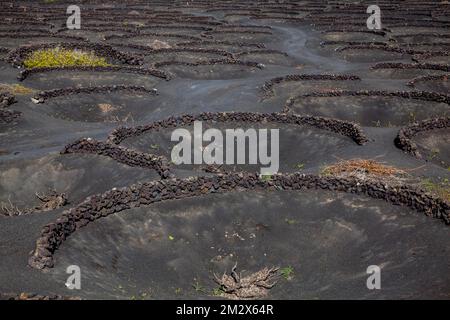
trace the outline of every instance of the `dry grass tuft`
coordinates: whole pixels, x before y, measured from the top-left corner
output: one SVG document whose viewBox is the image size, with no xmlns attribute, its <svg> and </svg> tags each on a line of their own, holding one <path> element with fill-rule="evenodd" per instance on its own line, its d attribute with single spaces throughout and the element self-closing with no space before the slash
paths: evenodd
<svg viewBox="0 0 450 320">
<path fill-rule="evenodd" d="M 218 295 L 230 299 L 258 299 L 266 297 L 268 295 L 269 291 L 277 282 L 276 280 L 278 276 L 278 268 L 264 268 L 243 278 L 240 273 L 239 275 L 236 271 L 237 266 L 236 265 L 232 268 L 231 275 L 223 274 L 220 278 L 214 274 L 214 281 L 221 287 L 218 291 Z"/>
<path fill-rule="evenodd" d="M 17 96 L 18 95 L 29 95 L 34 93 L 36 91 L 35 90 L 24 86 L 20 84 L 7 84 L 3 83 L 1 84 L 0 85 L 0 92 L 7 92 Z"/>
<path fill-rule="evenodd" d="M 0 215 L 9 216 L 16 216 L 34 213 L 37 212 L 44 212 L 53 210 L 66 205 L 69 202 L 65 193 L 58 193 L 54 190 L 52 190 L 47 194 L 43 194 L 35 193 L 35 195 L 40 202 L 41 203 L 33 208 L 29 208 L 21 209 L 17 206 L 13 204 L 9 197 L 7 203 L 1 202 L 0 205 Z"/>
<path fill-rule="evenodd" d="M 161 49 L 166 49 L 171 48 L 173 47 L 166 42 L 158 40 L 154 40 L 148 45 L 152 48 L 156 50 Z"/>
<path fill-rule="evenodd" d="M 399 169 L 392 166 L 389 166 L 377 161 L 369 159 L 352 159 L 348 160 L 342 160 L 335 164 L 327 166 L 320 172 L 324 175 L 331 175 L 341 177 L 354 177 L 360 179 L 392 179 L 396 180 L 407 173 L 403 170 Z"/>
<path fill-rule="evenodd" d="M 103 114 L 104 113 L 109 113 L 113 111 L 117 110 L 117 108 L 110 104 L 104 103 L 99 103 L 97 106 Z"/>
</svg>

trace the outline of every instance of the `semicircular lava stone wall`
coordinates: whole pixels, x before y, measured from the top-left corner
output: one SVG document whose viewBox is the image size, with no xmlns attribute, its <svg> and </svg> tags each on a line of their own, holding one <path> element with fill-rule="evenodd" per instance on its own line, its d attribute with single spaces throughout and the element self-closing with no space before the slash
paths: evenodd
<svg viewBox="0 0 450 320">
<path fill-rule="evenodd" d="M 233 59 L 234 55 L 227 51 L 219 49 L 207 48 L 192 48 L 188 47 L 174 48 L 166 48 L 154 49 L 150 47 L 141 45 L 131 44 L 127 44 L 123 46 L 126 46 L 137 49 L 146 51 L 146 55 L 170 53 L 181 53 L 185 52 L 196 53 L 207 53 L 219 55 L 229 57 L 227 58 Z M 113 44 L 116 45 L 118 44 Z"/>
<path fill-rule="evenodd" d="M 261 89 L 263 93 L 263 98 L 266 99 L 274 95 L 273 87 L 277 85 L 281 83 L 299 81 L 321 81 L 325 80 L 330 81 L 352 81 L 361 80 L 360 76 L 350 75 L 346 75 L 324 74 L 291 74 L 293 75 L 288 75 L 280 77 L 273 78 L 265 82 Z"/>
<path fill-rule="evenodd" d="M 21 116 L 21 112 L 13 110 L 8 110 L 7 108 L 11 105 L 16 102 L 16 101 L 15 97 L 11 94 L 2 92 L 1 94 L 0 92 L 0 123 L 10 123 L 14 121 Z"/>
<path fill-rule="evenodd" d="M 90 138 L 85 139 L 81 139 L 67 145 L 61 153 L 62 154 L 78 153 L 79 154 L 95 154 L 109 157 L 119 162 L 130 166 L 155 169 L 163 180 L 172 177 L 171 170 L 168 159 L 163 156 L 157 156 L 126 148 L 118 145 L 124 140 L 131 137 L 136 137 L 148 131 L 157 131 L 161 129 L 178 127 L 192 124 L 196 121 L 222 122 L 244 122 L 249 123 L 270 122 L 283 124 L 306 125 L 333 132 L 347 137 L 351 139 L 359 145 L 365 144 L 368 140 L 361 128 L 357 125 L 349 122 L 326 118 L 309 116 L 300 116 L 293 114 L 274 113 L 268 114 L 246 112 L 209 113 L 207 112 L 196 115 L 184 115 L 177 117 L 172 117 L 146 125 L 134 127 L 122 127 L 115 130 L 109 135 L 106 142 L 102 142 L 96 141 Z"/>
<path fill-rule="evenodd" d="M 378 63 L 371 67 L 371 68 L 375 70 L 378 69 L 410 69 L 429 70 L 444 71 L 449 72 L 450 70 L 450 66 L 446 65 L 437 64 L 423 63 L 416 63 L 412 64 L 400 63 Z"/>
<path fill-rule="evenodd" d="M 382 199 L 396 205 L 404 205 L 430 216 L 443 220 L 446 224 L 450 224 L 450 205 L 443 200 L 436 198 L 408 185 L 390 186 L 382 182 L 362 181 L 355 179 L 349 179 L 300 174 L 285 175 L 279 174 L 272 176 L 270 181 L 264 181 L 257 174 L 239 173 L 230 173 L 211 177 L 198 177 L 181 180 L 173 179 L 149 182 L 120 189 L 114 189 L 101 195 L 96 195 L 88 198 L 81 204 L 65 212 L 54 222 L 44 226 L 39 237 L 36 242 L 36 246 L 29 259 L 29 265 L 34 268 L 39 269 L 53 268 L 54 264 L 53 254 L 70 235 L 91 222 L 100 218 L 132 208 L 172 199 L 180 199 L 212 193 L 221 193 L 233 191 L 252 190 L 291 190 L 316 189 L 345 192 L 368 196 L 377 199 Z"/>
<path fill-rule="evenodd" d="M 7 53 L 11 50 L 5 47 L 0 47 L 0 53 Z"/>
<path fill-rule="evenodd" d="M 83 37 L 52 33 L 35 31 L 33 32 L 26 32 L 28 33 L 20 32 L 14 32 L 0 33 L 0 39 L 4 38 L 21 39 L 25 39 L 32 38 L 30 39 L 43 38 L 53 38 L 67 40 L 87 42 L 88 40 L 89 39 Z M 0 30 L 0 32 L 4 31 L 5 30 Z"/>
<path fill-rule="evenodd" d="M 163 201 L 196 197 L 194 202 L 215 199 L 226 204 L 225 193 L 259 191 L 277 203 L 277 192 L 311 192 L 303 198 L 307 208 L 315 202 L 315 193 L 326 199 L 344 192 L 357 196 L 365 212 L 373 198 L 408 208 L 401 211 L 427 232 L 417 237 L 409 235 L 399 247 L 384 239 L 376 254 L 400 264 L 395 271 L 404 274 L 427 273 L 389 291 L 364 293 L 364 297 L 441 297 L 449 292 L 450 282 L 439 278 L 447 265 L 446 257 L 438 255 L 450 248 L 437 234 L 450 226 L 450 207 L 444 190 L 429 189 L 428 180 L 439 188 L 446 177 L 450 96 L 447 80 L 450 69 L 450 6 L 443 1 L 423 2 L 416 0 L 380 0 L 382 30 L 368 30 L 367 2 L 330 1 L 204 0 L 189 1 L 123 0 L 119 3 L 107 0 L 83 1 L 81 30 L 67 30 L 66 1 L 59 0 L 52 4 L 41 1 L 0 1 L 0 90 L 0 163 L 0 207 L 19 206 L 47 186 L 67 188 L 69 199 L 76 199 L 72 207 L 21 217 L 5 218 L 11 228 L 0 234 L 0 242 L 7 236 L 11 247 L 0 246 L 1 272 L 9 283 L 0 283 L 0 300 L 9 292 L 12 299 L 64 299 L 57 267 L 50 277 L 38 277 L 28 284 L 36 269 L 44 270 L 63 263 L 56 251 L 62 246 L 72 255 L 65 240 L 80 229 L 98 219 L 121 212 Z M 172 129 L 191 128 L 195 121 L 203 121 L 210 127 L 224 128 L 249 127 L 278 127 L 285 133 L 281 140 L 281 171 L 288 172 L 262 177 L 247 166 L 188 165 L 177 167 L 170 162 L 170 143 L 166 139 Z M 27 69 L 23 63 L 35 50 L 61 48 L 92 53 L 108 61 L 108 67 L 56 67 Z M 339 165 L 341 160 L 377 160 L 409 173 L 396 179 L 356 178 L 311 173 L 322 172 L 324 163 Z M 336 291 L 336 276 L 329 282 L 330 288 L 316 295 L 298 291 L 301 297 L 346 297 L 345 290 L 355 291 L 349 272 L 340 284 L 348 288 Z M 361 226 L 377 235 L 380 229 L 365 215 L 348 238 L 355 243 L 362 243 Z M 378 211 L 388 227 L 389 238 L 397 239 L 399 230 L 389 213 Z M 326 236 L 323 252 L 330 255 L 328 222 L 310 211 Z M 106 220 L 90 226 L 102 238 Z M 353 213 L 344 209 L 332 213 L 340 221 Z M 224 204 L 224 213 L 236 220 L 242 218 Z M 72 239 L 81 247 L 84 239 L 81 232 Z M 56 149 L 61 151 L 43 158 L 34 156 Z M 280 212 L 274 211 L 280 225 L 286 226 Z M 411 260 L 418 248 L 427 254 Z M 316 272 L 315 268 L 304 272 L 306 279 Z M 29 238 L 37 240 L 30 254 Z M 428 222 L 417 211 L 437 220 Z M 257 210 L 253 213 L 263 222 L 264 216 Z M 22 177 L 34 175 L 24 186 Z M 112 248 L 109 241 L 96 248 Z M 122 249 L 128 254 L 131 248 L 125 242 Z M 345 255 L 354 253 L 353 249 L 345 247 Z M 91 294 L 84 290 L 79 292 L 85 298 Z M 282 210 L 293 211 L 287 202 Z M 305 289 L 305 284 L 299 276 L 296 280 Z M 98 299 L 105 293 L 93 291 Z M 37 294 L 20 294 L 24 289 Z"/>
<path fill-rule="evenodd" d="M 58 89 L 43 91 L 36 94 L 33 98 L 36 103 L 42 103 L 46 100 L 52 98 L 63 96 L 73 95 L 80 94 L 91 94 L 98 93 L 98 94 L 114 92 L 121 91 L 136 92 L 148 94 L 156 96 L 158 94 L 156 89 L 149 89 L 145 87 L 141 86 L 115 85 L 110 86 L 105 86 L 83 87 L 77 87 Z"/>
<path fill-rule="evenodd" d="M 156 77 L 167 80 L 170 80 L 171 76 L 167 72 L 160 70 L 155 69 L 134 67 L 122 66 L 70 66 L 66 67 L 46 67 L 27 69 L 21 71 L 18 77 L 18 80 L 21 81 L 25 80 L 28 76 L 35 74 L 41 73 L 45 73 L 59 71 L 70 71 L 93 72 L 116 72 L 129 73 L 143 75 L 148 75 Z"/>
<path fill-rule="evenodd" d="M 3 300 L 42 300 L 46 301 L 57 300 L 81 300 L 80 298 L 76 297 L 64 296 L 53 294 L 49 295 L 45 295 L 33 293 L 8 294 L 0 293 L 0 301 Z"/>
<path fill-rule="evenodd" d="M 429 102 L 444 103 L 450 106 L 450 95 L 436 92 L 420 91 L 395 91 L 373 90 L 360 90 L 356 91 L 346 90 L 331 90 L 333 91 L 317 92 L 312 92 L 299 95 L 289 98 L 286 102 L 283 111 L 287 113 L 292 112 L 294 105 L 299 101 L 306 98 L 317 97 L 380 97 L 387 98 L 392 97 L 406 99 L 411 99 Z"/>
<path fill-rule="evenodd" d="M 132 32 L 125 34 L 116 34 L 105 36 L 105 40 L 116 39 L 128 39 L 138 37 L 146 37 L 152 36 L 168 38 L 172 38 L 188 40 L 201 40 L 201 38 L 196 36 L 192 36 L 173 33 L 166 33 L 150 32 L 146 32 L 144 33 L 137 31 L 133 32 Z"/>
<path fill-rule="evenodd" d="M 159 121 L 146 125 L 130 128 L 119 128 L 112 132 L 108 138 L 108 141 L 117 144 L 127 138 L 140 135 L 150 130 L 157 130 L 163 128 L 173 128 L 179 126 L 188 125 L 196 121 L 235 122 L 247 122 L 251 123 L 264 122 L 274 122 L 284 124 L 309 125 L 321 129 L 330 131 L 348 137 L 358 144 L 361 145 L 367 142 L 368 140 L 361 128 L 358 125 L 351 122 L 322 117 L 312 116 L 303 116 L 294 114 L 276 113 L 236 112 L 226 112 L 218 113 L 206 112 L 195 115 L 184 115 L 176 117 L 174 116 L 164 120 Z"/>
<path fill-rule="evenodd" d="M 271 49 L 260 49 L 256 50 L 248 50 L 239 52 L 233 55 L 236 57 L 239 57 L 247 55 L 256 54 L 274 54 L 281 55 L 285 57 L 286 57 L 290 56 L 285 52 L 279 51 L 281 50 Z"/>
<path fill-rule="evenodd" d="M 414 99 L 426 101 L 439 102 L 445 103 L 450 105 L 450 95 L 443 94 L 434 92 L 420 91 L 399 91 L 395 92 L 374 90 L 361 90 L 357 91 L 337 90 L 326 92 L 314 92 L 300 95 L 289 99 L 286 104 L 286 107 L 290 107 L 298 100 L 303 98 L 312 97 L 333 97 L 356 96 L 379 97 L 398 97 L 408 99 Z"/>
<path fill-rule="evenodd" d="M 223 45 L 237 47 L 246 47 L 257 48 L 262 49 L 267 47 L 264 43 L 251 43 L 237 42 L 225 40 L 193 40 L 191 41 L 181 42 L 177 43 L 177 46 L 181 47 L 188 46 L 196 46 L 217 45 Z"/>
<path fill-rule="evenodd" d="M 158 156 L 133 150 L 106 142 L 100 142 L 89 138 L 78 140 L 66 146 L 60 154 L 69 154 L 73 153 L 86 154 L 95 154 L 109 157 L 121 163 L 131 166 L 155 169 L 163 180 L 172 176 L 170 172 L 170 167 L 167 159 L 162 156 Z"/>
<path fill-rule="evenodd" d="M 264 67 L 262 64 L 252 61 L 245 61 L 233 59 L 212 59 L 205 61 L 190 62 L 180 61 L 170 61 L 158 62 L 154 64 L 156 68 L 173 65 L 191 66 L 212 65 L 238 65 L 257 68 L 261 69 Z"/>
<path fill-rule="evenodd" d="M 443 117 L 441 118 L 431 119 L 418 122 L 414 123 L 411 125 L 401 128 L 397 135 L 395 139 L 395 145 L 400 149 L 416 157 L 420 158 L 422 157 L 415 142 L 413 141 L 413 137 L 417 134 L 421 132 L 438 129 L 446 128 L 450 128 L 450 117 Z"/>
<path fill-rule="evenodd" d="M 436 75 L 420 76 L 413 79 L 408 82 L 407 83 L 408 86 L 415 87 L 417 83 L 429 81 L 439 80 L 443 80 L 448 81 L 449 75 L 445 74 L 443 75 Z"/>
</svg>

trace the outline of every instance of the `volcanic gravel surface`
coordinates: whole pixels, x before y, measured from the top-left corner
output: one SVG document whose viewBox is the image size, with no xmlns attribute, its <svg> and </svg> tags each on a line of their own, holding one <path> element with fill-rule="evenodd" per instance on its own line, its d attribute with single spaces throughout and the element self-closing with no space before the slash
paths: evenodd
<svg viewBox="0 0 450 320">
<path fill-rule="evenodd" d="M 273 287 L 264 289 L 266 299 L 450 299 L 450 206 L 449 202 L 450 130 L 450 6 L 447 2 L 399 1 L 377 1 L 382 11 L 382 30 L 369 30 L 366 25 L 368 1 L 232 1 L 131 0 L 117 1 L 101 0 L 57 0 L 49 4 L 44 1 L 1 1 L 0 11 L 0 299 L 201 299 L 228 298 L 214 279 L 235 270 L 248 278 L 266 268 L 279 268 Z M 203 122 L 203 129 L 279 129 L 279 175 L 259 176 L 261 165 L 175 165 L 171 160 L 173 129 L 185 129 L 192 134 L 195 120 Z M 380 181 L 323 175 L 326 165 L 353 158 L 372 159 L 405 171 L 404 180 Z M 106 59 L 108 66 L 49 67 L 26 69 L 24 61 L 34 50 L 56 48 L 90 51 Z M 66 7 L 75 4 L 81 6 L 81 30 L 66 29 Z M 369 290 L 366 285 L 368 266 L 377 265 L 381 268 L 382 290 Z M 81 268 L 81 290 L 70 290 L 65 284 L 70 264 Z M 65 199 L 56 205 L 47 195 Z"/>
</svg>

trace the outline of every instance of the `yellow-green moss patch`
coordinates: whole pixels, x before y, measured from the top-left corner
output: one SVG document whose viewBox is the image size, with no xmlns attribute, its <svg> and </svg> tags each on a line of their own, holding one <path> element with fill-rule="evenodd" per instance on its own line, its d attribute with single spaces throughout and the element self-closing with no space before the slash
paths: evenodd
<svg viewBox="0 0 450 320">
<path fill-rule="evenodd" d="M 87 52 L 73 49 L 55 48 L 51 48 L 47 49 L 37 50 L 25 59 L 24 64 L 25 68 L 50 67 L 82 66 L 111 66 L 104 57 L 100 57 L 91 52 Z"/>
</svg>

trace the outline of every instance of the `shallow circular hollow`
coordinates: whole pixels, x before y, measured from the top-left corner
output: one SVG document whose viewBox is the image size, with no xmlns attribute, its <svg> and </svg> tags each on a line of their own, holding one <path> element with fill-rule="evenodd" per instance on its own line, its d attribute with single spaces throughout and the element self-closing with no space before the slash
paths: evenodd
<svg viewBox="0 0 450 320">
<path fill-rule="evenodd" d="M 255 50 L 248 53 L 238 55 L 239 59 L 254 61 L 266 65 L 294 66 L 296 61 L 292 58 L 286 55 L 281 52 L 275 52 L 273 53 L 269 52 L 267 53 L 263 51 L 259 52 Z"/>
<path fill-rule="evenodd" d="M 359 49 L 355 50 L 349 49 L 344 51 L 340 51 L 339 53 L 341 57 L 348 61 L 356 63 L 381 62 L 403 60 L 406 62 L 410 62 L 410 55 L 395 52 L 391 52 L 380 49 L 372 48 L 374 49 Z"/>
<path fill-rule="evenodd" d="M 450 55 L 436 55 L 438 56 L 427 57 L 429 58 L 425 57 L 426 58 L 422 59 L 419 57 L 419 60 L 423 63 L 437 64 L 444 65 L 450 65 Z"/>
<path fill-rule="evenodd" d="M 266 43 L 274 40 L 274 34 L 266 33 L 269 31 L 265 31 L 265 33 L 260 33 L 230 32 L 219 31 L 211 34 L 214 40 L 223 41 L 235 41 L 239 42 Z"/>
<path fill-rule="evenodd" d="M 403 207 L 392 206 L 382 201 L 341 193 L 318 191 L 296 192 L 260 191 L 219 194 L 181 200 L 172 200 L 144 207 L 127 210 L 92 223 L 70 236 L 56 253 L 56 265 L 49 276 L 62 281 L 67 278 L 66 267 L 73 264 L 80 266 L 83 277 L 83 289 L 78 294 L 91 298 L 134 298 L 168 299 L 187 298 L 196 299 L 211 296 L 218 286 L 213 280 L 213 272 L 220 276 L 225 272 L 229 273 L 234 264 L 244 275 L 258 271 L 265 267 L 278 266 L 283 269 L 290 267 L 293 272 L 288 279 L 281 277 L 265 298 L 281 299 L 384 298 L 448 298 L 450 284 L 446 276 L 448 268 L 449 238 L 447 226 Z M 379 265 L 382 271 L 382 290 L 368 290 L 366 286 L 368 275 L 366 271 L 369 265 Z M 410 276 L 421 273 L 421 277 Z"/>
<path fill-rule="evenodd" d="M 30 45 L 34 45 L 44 43 L 52 43 L 64 41 L 65 42 L 72 42 L 77 43 L 81 42 L 80 39 L 75 38 L 67 37 L 63 35 L 56 35 L 53 37 L 49 37 L 44 34 L 38 36 L 34 35 L 30 35 L 29 37 L 20 37 L 16 38 L 12 35 L 9 37 L 0 37 L 1 45 L 2 46 L 12 49 L 23 46 Z"/>
<path fill-rule="evenodd" d="M 35 107 L 41 110 L 50 116 L 61 119 L 73 121 L 92 122 L 131 123 L 140 119 L 146 115 L 155 111 L 157 108 L 155 101 L 155 97 L 150 94 L 137 92 L 119 91 L 118 92 L 102 93 L 95 93 L 89 94 L 83 93 L 72 95 L 61 96 L 48 99 L 42 104 L 35 105 Z"/>
<path fill-rule="evenodd" d="M 34 193 L 45 194 L 52 190 L 66 194 L 70 205 L 76 205 L 88 196 L 106 191 L 115 187 L 126 186 L 139 180 L 160 179 L 156 171 L 126 166 L 106 157 L 95 155 L 70 154 L 68 155 L 51 155 L 30 160 L 3 161 L 0 167 L 0 203 L 5 205 L 12 204 L 21 209 L 34 207 L 41 204 Z"/>
<path fill-rule="evenodd" d="M 391 37 L 395 39 L 395 41 L 401 45 L 403 44 L 414 43 L 429 43 L 427 42 L 436 43 L 444 43 L 444 44 L 448 43 L 448 38 L 444 37 L 440 37 L 439 33 L 430 32 L 420 33 L 414 33 L 408 32 L 410 33 L 393 34 Z"/>
<path fill-rule="evenodd" d="M 13 83 L 17 81 L 17 70 L 8 63 L 4 61 L 0 61 L 0 69 L 1 79 L 0 83 Z"/>
<path fill-rule="evenodd" d="M 223 54 L 210 52 L 199 52 L 182 51 L 178 52 L 168 52 L 142 53 L 144 56 L 144 63 L 155 63 L 169 61 L 180 61 L 190 63 L 194 63 L 200 61 L 204 61 L 214 59 L 223 59 L 228 57 Z"/>
<path fill-rule="evenodd" d="M 416 144 L 423 158 L 440 165 L 446 168 L 450 168 L 450 128 L 446 128 L 442 129 L 438 129 L 420 132 L 411 138 Z"/>
<path fill-rule="evenodd" d="M 260 49 L 263 47 L 263 44 L 254 42 L 225 41 L 219 41 L 211 39 L 206 40 L 202 40 L 196 41 L 197 40 L 187 41 L 180 41 L 176 47 L 179 48 L 187 47 L 202 48 L 213 49 L 224 50 L 228 52 L 237 53 L 247 50 L 251 50 Z"/>
<path fill-rule="evenodd" d="M 370 69 L 369 72 L 372 76 L 389 79 L 390 80 L 397 80 L 401 79 L 410 80 L 420 76 L 439 75 L 443 75 L 447 73 L 445 71 L 426 69 L 412 69 L 405 68 L 407 69 L 395 68 L 380 68 L 378 69 Z"/>
<path fill-rule="evenodd" d="M 380 126 L 384 127 L 391 126 L 402 126 L 415 121 L 423 120 L 439 116 L 444 116 L 450 112 L 450 106 L 444 103 L 394 97 L 368 96 L 343 96 L 341 97 L 309 97 L 298 99 L 290 108 L 295 112 L 299 114 L 308 114 L 334 118 L 356 122 L 364 126 Z"/>
<path fill-rule="evenodd" d="M 330 91 L 335 90 L 350 90 L 348 91 L 359 90 L 361 87 L 361 81 L 341 80 L 300 80 L 298 81 L 286 81 L 279 83 L 274 84 L 267 92 L 263 93 L 263 98 L 266 99 L 282 97 L 286 100 L 290 97 L 301 94 L 306 94 L 310 92 Z"/>
<path fill-rule="evenodd" d="M 396 39 L 399 42 L 413 43 L 432 42 L 434 43 L 439 42 L 445 42 L 449 40 L 444 36 L 448 35 L 448 31 L 444 28 L 423 27 L 418 27 L 406 26 L 404 27 L 394 27 L 390 28 L 392 32 L 391 37 Z"/>
<path fill-rule="evenodd" d="M 120 29 L 113 31 L 102 31 L 104 30 L 100 29 L 97 31 L 91 30 L 90 31 L 88 26 L 87 28 L 83 28 L 80 30 L 62 30 L 57 34 L 61 35 L 65 35 L 74 36 L 85 38 L 93 42 L 101 42 L 104 38 L 104 36 L 110 33 L 113 34 L 127 34 L 126 32 L 122 32 Z M 111 26 L 106 26 L 106 28 L 110 27 Z"/>
<path fill-rule="evenodd" d="M 260 172 L 262 168 L 267 168 L 278 159 L 272 155 L 272 146 L 278 142 L 279 146 L 279 172 L 295 172 L 299 170 L 314 167 L 321 163 L 331 162 L 335 160 L 334 156 L 345 150 L 355 147 L 355 143 L 351 139 L 332 132 L 308 126 L 289 125 L 280 123 L 253 123 L 237 122 L 213 123 L 203 121 L 202 126 L 203 132 L 210 128 L 219 129 L 222 134 L 224 150 L 222 158 L 224 162 L 227 156 L 226 143 L 231 140 L 226 138 L 227 130 L 241 129 L 245 131 L 249 129 L 256 129 L 256 135 L 261 134 L 268 139 L 268 151 L 261 149 L 255 150 L 270 157 L 270 163 L 261 163 L 261 155 L 257 154 L 257 164 L 249 164 L 249 145 L 247 140 L 245 146 L 245 164 L 237 164 L 236 149 L 237 141 L 234 146 L 235 150 L 235 156 L 232 164 L 224 164 L 221 169 L 227 171 L 239 171 Z M 171 152 L 178 141 L 171 141 L 171 136 L 174 129 L 162 129 L 157 131 L 149 131 L 139 136 L 126 139 L 120 144 L 128 148 L 135 149 L 141 152 L 156 154 L 171 159 Z M 172 169 L 192 169 L 204 167 L 204 161 L 201 166 L 184 164 L 172 165 Z M 272 134 L 271 130 L 279 130 L 279 140 L 272 140 Z M 194 126 L 178 127 L 188 129 L 192 138 L 194 136 Z M 264 134 L 258 131 L 260 129 L 268 129 L 268 133 Z M 208 146 L 210 142 L 204 141 L 203 147 Z M 190 153 L 192 160 L 194 148 Z"/>
<path fill-rule="evenodd" d="M 428 91 L 432 91 L 447 94 L 450 92 L 450 82 L 447 77 L 444 76 L 443 78 L 432 80 L 423 80 L 415 81 L 414 84 L 414 88 L 418 90 Z"/>
<path fill-rule="evenodd" d="M 117 71 L 106 72 L 102 71 L 97 71 L 54 70 L 46 72 L 41 72 L 34 74 L 29 74 L 23 83 L 39 90 L 50 90 L 55 88 L 76 87 L 99 86 L 116 85 L 122 83 L 126 83 L 131 86 L 139 86 L 152 87 L 164 80 L 150 75 L 143 75 Z"/>
<path fill-rule="evenodd" d="M 172 47 L 176 46 L 176 43 L 183 41 L 189 41 L 196 40 L 188 37 L 184 38 L 183 36 L 179 37 L 169 37 L 171 36 L 161 34 L 162 35 L 140 35 L 132 36 L 134 35 L 123 37 L 117 37 L 107 38 L 106 43 L 110 42 L 113 43 L 117 43 L 119 42 L 125 44 L 130 44 L 143 45 L 148 46 L 157 41 L 161 41 L 168 45 Z"/>
<path fill-rule="evenodd" d="M 255 67 L 243 65 L 235 64 L 224 64 L 202 65 L 194 65 L 196 66 L 172 64 L 174 65 L 170 65 L 159 67 L 158 69 L 164 70 L 181 78 L 193 79 L 202 80 L 218 80 L 237 79 L 246 77 L 259 71 L 260 69 Z"/>
<path fill-rule="evenodd" d="M 384 37 L 382 35 L 360 32 L 354 32 L 350 31 L 344 32 L 337 32 L 329 31 L 324 34 L 323 39 L 329 41 L 353 41 L 370 42 L 383 41 Z"/>
<path fill-rule="evenodd" d="M 162 37 L 164 37 L 164 34 L 173 34 L 189 36 L 201 37 L 201 35 L 204 30 L 200 30 L 200 26 L 191 26 L 191 27 L 187 25 L 186 27 L 181 26 L 177 26 L 174 24 L 170 24 L 166 26 L 152 26 L 150 25 L 139 28 L 139 31 L 143 33 L 143 34 L 148 33 L 156 33 L 161 34 Z"/>
</svg>

